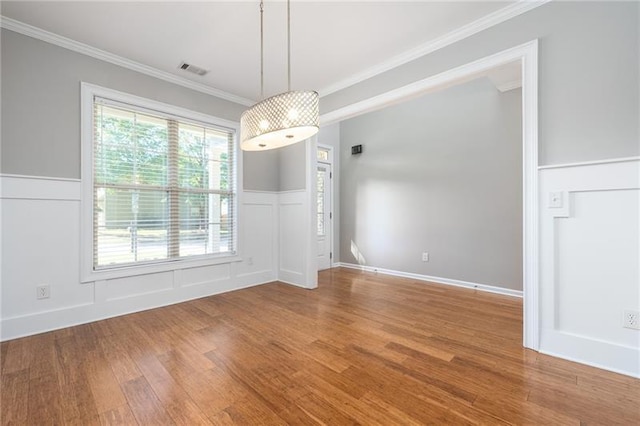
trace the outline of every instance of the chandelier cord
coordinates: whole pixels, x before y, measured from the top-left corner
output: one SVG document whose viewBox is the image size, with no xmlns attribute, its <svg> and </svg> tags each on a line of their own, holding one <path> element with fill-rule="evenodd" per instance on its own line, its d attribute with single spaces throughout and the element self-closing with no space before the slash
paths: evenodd
<svg viewBox="0 0 640 426">
<path fill-rule="evenodd" d="M 264 4 L 267 0 L 259 0 L 260 22 L 260 85 L 262 100 L 245 110 L 242 114 L 240 120 L 240 131 L 241 139 L 240 146 L 243 151 L 259 151 L 275 149 L 309 139 L 319 131 L 319 96 L 316 91 L 308 90 L 291 91 L 291 0 L 287 0 L 287 26 L 286 30 L 287 44 L 287 77 L 288 91 L 265 98 L 264 71 L 265 62 L 264 29 Z"/>
<path fill-rule="evenodd" d="M 287 41 L 288 45 L 287 50 L 288 57 L 287 55 L 288 75 L 288 91 L 291 91 L 291 48 L 290 25 L 290 0 L 287 0 Z"/>
<path fill-rule="evenodd" d="M 261 0 L 260 5 L 260 74 L 261 96 L 261 100 L 264 99 L 264 45 L 263 24 L 264 2 Z"/>
</svg>

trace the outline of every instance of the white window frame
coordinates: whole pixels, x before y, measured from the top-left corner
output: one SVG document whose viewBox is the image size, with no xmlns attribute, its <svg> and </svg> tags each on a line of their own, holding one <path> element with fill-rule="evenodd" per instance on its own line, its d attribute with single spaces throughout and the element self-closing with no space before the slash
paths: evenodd
<svg viewBox="0 0 640 426">
<path fill-rule="evenodd" d="M 239 134 L 239 123 L 215 117 L 157 101 L 87 83 L 81 82 L 81 156 L 82 160 L 81 235 L 81 283 L 169 271 L 241 261 L 238 224 L 241 219 L 242 173 L 242 156 L 238 149 L 237 139 Z M 218 254 L 202 255 L 192 258 L 182 258 L 168 259 L 154 263 L 118 266 L 106 269 L 94 270 L 93 243 L 93 213 L 94 202 L 93 198 L 94 122 L 94 101 L 96 97 L 108 99 L 144 109 L 156 111 L 217 127 L 223 127 L 234 131 L 235 185 L 234 210 L 236 214 L 233 229 L 233 239 L 236 249 L 234 254 Z"/>
</svg>

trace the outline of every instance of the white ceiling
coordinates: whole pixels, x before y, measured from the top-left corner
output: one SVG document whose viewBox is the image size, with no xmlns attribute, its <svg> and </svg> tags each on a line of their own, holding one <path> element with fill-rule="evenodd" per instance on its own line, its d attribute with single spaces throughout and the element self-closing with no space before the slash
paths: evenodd
<svg viewBox="0 0 640 426">
<path fill-rule="evenodd" d="M 259 10 L 257 1 L 210 2 L 106 2 L 2 1 L 2 15 L 120 56 L 247 99 L 258 100 L 260 96 L 259 63 Z M 292 89 L 316 89 L 322 95 L 345 82 L 390 60 L 508 6 L 512 1 L 382 2 L 319 2 L 293 0 L 291 5 L 292 21 Z M 265 96 L 286 90 L 286 2 L 269 0 L 265 4 Z M 210 71 L 206 76 L 200 77 L 176 69 L 182 60 Z"/>
</svg>

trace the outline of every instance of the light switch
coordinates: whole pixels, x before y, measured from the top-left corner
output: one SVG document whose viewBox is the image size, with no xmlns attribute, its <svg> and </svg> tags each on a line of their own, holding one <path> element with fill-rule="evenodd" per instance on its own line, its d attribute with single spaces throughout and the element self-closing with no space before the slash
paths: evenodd
<svg viewBox="0 0 640 426">
<path fill-rule="evenodd" d="M 550 192 L 549 194 L 548 207 L 551 208 L 562 208 L 563 206 L 563 193 L 561 192 Z"/>
</svg>

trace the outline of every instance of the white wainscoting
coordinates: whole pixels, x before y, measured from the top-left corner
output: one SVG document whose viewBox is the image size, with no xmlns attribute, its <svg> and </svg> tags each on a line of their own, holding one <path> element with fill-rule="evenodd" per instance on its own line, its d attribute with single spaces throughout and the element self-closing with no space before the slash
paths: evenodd
<svg viewBox="0 0 640 426">
<path fill-rule="evenodd" d="M 193 267 L 187 266 L 171 271 L 80 284 L 80 208 L 81 182 L 77 180 L 0 175 L 2 219 L 2 319 L 0 340 L 6 340 L 165 305 L 260 284 L 276 280 L 278 264 L 277 253 L 278 193 L 243 193 L 240 221 L 239 249 L 243 260 L 239 262 Z M 50 284 L 50 299 L 36 300 L 36 285 Z"/>
<path fill-rule="evenodd" d="M 240 240 L 244 242 L 241 252 L 244 261 L 237 265 L 236 279 L 244 286 L 254 282 L 270 282 L 278 279 L 278 192 L 263 192 L 243 191 L 243 207 L 240 218 L 239 235 Z"/>
<path fill-rule="evenodd" d="M 310 282 L 307 271 L 308 267 L 309 250 L 308 231 L 311 225 L 308 223 L 309 211 L 308 195 L 305 190 L 280 192 L 278 201 L 279 209 L 279 250 L 278 279 L 283 282 L 306 288 L 312 288 L 316 286 Z"/>
<path fill-rule="evenodd" d="M 640 159 L 621 159 L 623 160 L 540 168 L 540 210 L 541 231 L 540 288 L 541 300 L 540 348 L 541 352 L 640 378 L 640 330 L 623 328 L 623 309 L 640 311 Z M 553 206 L 552 198 L 560 199 L 559 205 Z"/>
</svg>

